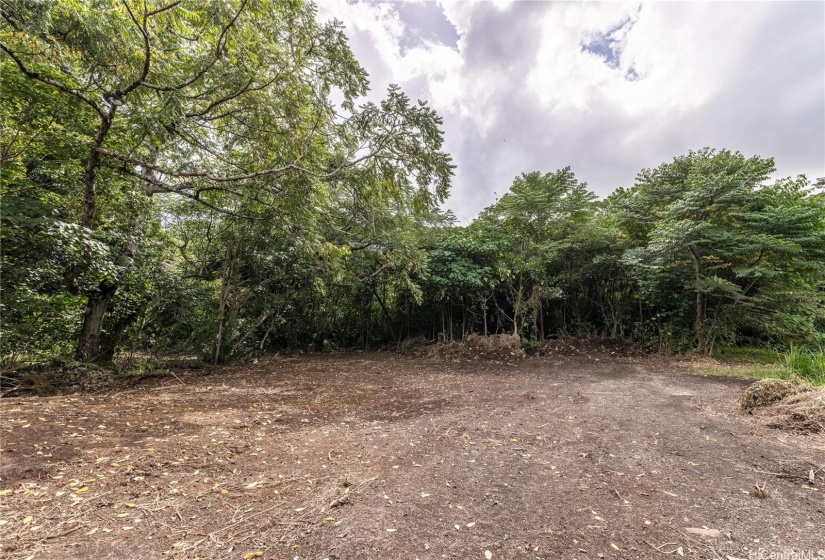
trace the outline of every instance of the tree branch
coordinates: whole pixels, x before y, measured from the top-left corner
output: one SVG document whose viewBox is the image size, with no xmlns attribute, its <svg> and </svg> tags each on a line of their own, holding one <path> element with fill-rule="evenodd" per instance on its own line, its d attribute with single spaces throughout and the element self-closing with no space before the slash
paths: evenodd
<svg viewBox="0 0 825 560">
<path fill-rule="evenodd" d="M 14 51 L 9 48 L 5 43 L 0 42 L 0 48 L 10 56 L 15 62 L 22 73 L 27 77 L 56 88 L 82 101 L 94 109 L 100 116 L 103 120 L 107 118 L 107 113 L 93 100 L 86 95 L 81 91 L 62 82 L 45 76 L 28 68 Z"/>
<path fill-rule="evenodd" d="M 152 17 L 173 8 L 180 4 L 183 0 L 176 0 L 170 4 L 154 10 L 146 14 L 147 17 Z"/>
<path fill-rule="evenodd" d="M 216 44 L 215 52 L 213 58 L 193 76 L 188 80 L 177 85 L 173 86 L 160 86 L 149 83 L 144 80 L 141 85 L 159 91 L 177 91 L 185 88 L 194 83 L 209 71 L 220 58 L 227 34 L 229 30 L 236 22 L 245 8 L 248 0 L 243 0 L 238 10 L 226 26 L 223 27 Z"/>
<path fill-rule="evenodd" d="M 116 97 L 121 98 L 127 95 L 142 84 L 148 75 L 151 64 L 151 50 L 150 39 L 147 24 L 148 15 L 144 7 L 143 24 L 141 24 L 136 18 L 126 0 L 121 0 L 128 13 L 129 17 L 138 29 L 143 37 L 144 51 L 144 63 L 140 77 L 134 81 L 122 90 L 115 92 Z"/>
</svg>

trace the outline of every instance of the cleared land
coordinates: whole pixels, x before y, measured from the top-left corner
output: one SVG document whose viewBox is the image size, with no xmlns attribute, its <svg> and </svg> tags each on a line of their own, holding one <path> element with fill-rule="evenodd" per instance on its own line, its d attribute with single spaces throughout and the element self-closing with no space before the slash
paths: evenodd
<svg viewBox="0 0 825 560">
<path fill-rule="evenodd" d="M 653 358 L 598 354 L 533 358 L 506 363 L 417 359 L 390 353 L 351 353 L 267 360 L 257 364 L 151 379 L 136 387 L 95 394 L 4 399 L 2 403 L 2 464 L 0 532 L 4 558 L 276 558 L 303 559 L 578 558 L 748 558 L 748 553 L 825 550 L 825 436 L 774 431 L 738 414 L 735 403 L 749 382 L 729 377 L 699 376 L 689 364 Z"/>
</svg>

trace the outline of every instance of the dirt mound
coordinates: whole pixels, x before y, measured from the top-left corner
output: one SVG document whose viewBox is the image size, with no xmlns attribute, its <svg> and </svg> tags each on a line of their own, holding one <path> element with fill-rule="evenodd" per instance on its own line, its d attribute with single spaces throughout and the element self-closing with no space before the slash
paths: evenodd
<svg viewBox="0 0 825 560">
<path fill-rule="evenodd" d="M 0 396 L 7 397 L 30 394 L 44 396 L 81 391 L 92 391 L 102 389 L 112 385 L 117 381 L 118 377 L 117 373 L 111 369 L 104 368 L 96 364 L 59 360 L 55 360 L 48 363 L 39 364 L 14 371 L 4 372 L 0 377 Z"/>
<path fill-rule="evenodd" d="M 471 334 L 465 339 L 464 343 L 467 347 L 479 349 L 498 349 L 521 350 L 521 341 L 518 335 L 499 334 L 495 335 L 483 336 L 475 334 Z"/>
<path fill-rule="evenodd" d="M 825 432 L 825 388 L 791 395 L 778 403 L 765 409 L 764 416 L 767 426 L 777 428 L 795 431 L 816 433 Z"/>
<path fill-rule="evenodd" d="M 520 336 L 506 334 L 486 336 L 471 334 L 465 340 L 442 343 L 433 343 L 425 346 L 415 339 L 405 348 L 402 344 L 402 351 L 406 350 L 416 355 L 450 361 L 480 360 L 505 361 L 521 359 L 526 356 L 521 347 Z"/>
<path fill-rule="evenodd" d="M 639 356 L 644 355 L 643 351 L 630 345 L 626 340 L 611 338 L 594 338 L 589 339 L 571 338 L 564 338 L 548 339 L 533 346 L 529 351 L 530 356 L 585 356 L 607 354 L 615 356 Z"/>
<path fill-rule="evenodd" d="M 422 336 L 417 337 L 405 339 L 401 342 L 400 347 L 401 352 L 408 352 L 411 350 L 425 346 L 429 344 L 429 342 L 426 338 Z"/>
<path fill-rule="evenodd" d="M 792 396 L 807 392 L 813 390 L 811 385 L 797 378 L 786 380 L 769 378 L 759 380 L 750 386 L 744 393 L 739 402 L 740 411 L 751 414 L 757 409 L 772 405 Z"/>
</svg>

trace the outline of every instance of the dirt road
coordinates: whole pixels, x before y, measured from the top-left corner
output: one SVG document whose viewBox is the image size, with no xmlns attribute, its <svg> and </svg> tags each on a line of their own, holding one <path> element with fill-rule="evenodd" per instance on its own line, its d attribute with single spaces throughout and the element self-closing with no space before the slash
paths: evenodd
<svg viewBox="0 0 825 560">
<path fill-rule="evenodd" d="M 128 389 L 96 394 L 5 399 L 2 403 L 2 480 L 0 484 L 0 537 L 4 558 L 125 558 L 442 559 L 748 558 L 752 554 L 825 551 L 825 437 L 773 431 L 737 414 L 736 403 L 748 381 L 693 375 L 686 364 L 653 358 L 594 356 L 530 358 L 512 363 L 427 361 L 386 353 L 352 353 L 268 360 L 254 365 L 172 376 Z"/>
</svg>

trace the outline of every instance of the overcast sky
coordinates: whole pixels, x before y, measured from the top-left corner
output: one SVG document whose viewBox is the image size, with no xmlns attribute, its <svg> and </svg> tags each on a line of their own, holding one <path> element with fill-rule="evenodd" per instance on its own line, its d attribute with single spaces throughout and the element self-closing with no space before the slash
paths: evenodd
<svg viewBox="0 0 825 560">
<path fill-rule="evenodd" d="M 507 191 L 515 176 L 530 171 L 552 172 L 567 165 L 602 198 L 618 186 L 631 186 L 638 171 L 664 163 L 692 149 L 709 146 L 774 157 L 781 177 L 805 173 L 810 179 L 825 176 L 825 2 L 716 2 L 594 3 L 572 2 L 396 2 L 319 0 L 319 19 L 342 19 L 354 53 L 370 75 L 373 101 L 382 98 L 388 84 L 397 83 L 413 99 L 425 99 L 443 117 L 446 145 L 457 167 L 450 198 L 445 205 L 466 223 Z"/>
</svg>

